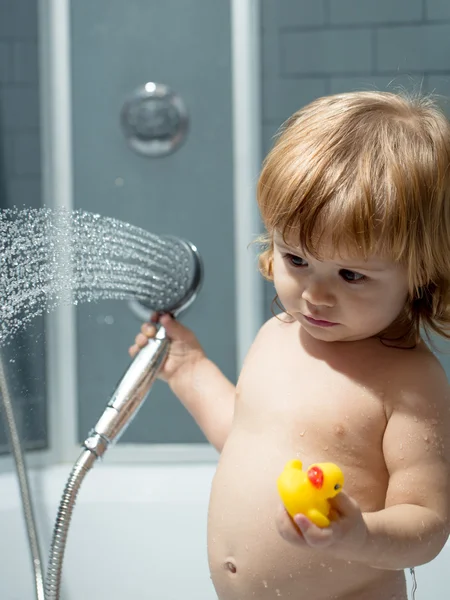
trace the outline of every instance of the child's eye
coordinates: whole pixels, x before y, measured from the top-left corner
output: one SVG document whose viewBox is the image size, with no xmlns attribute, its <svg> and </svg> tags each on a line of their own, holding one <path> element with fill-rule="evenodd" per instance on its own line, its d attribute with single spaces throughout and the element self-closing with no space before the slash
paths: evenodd
<svg viewBox="0 0 450 600">
<path fill-rule="evenodd" d="M 352 283 L 358 283 L 363 281 L 367 279 L 368 278 L 364 275 L 359 273 L 344 269 L 340 270 L 340 272 L 341 277 L 347 282 Z"/>
<path fill-rule="evenodd" d="M 307 265 L 307 262 L 302 258 L 298 256 L 288 253 L 287 253 L 282 256 L 293 266 L 296 267 L 302 267 Z"/>
</svg>

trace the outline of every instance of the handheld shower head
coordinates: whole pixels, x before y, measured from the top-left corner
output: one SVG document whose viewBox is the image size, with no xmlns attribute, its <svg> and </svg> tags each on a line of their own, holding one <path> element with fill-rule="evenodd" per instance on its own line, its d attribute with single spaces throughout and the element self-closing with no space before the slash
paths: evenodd
<svg viewBox="0 0 450 600">
<path fill-rule="evenodd" d="M 97 459 L 103 455 L 111 443 L 117 440 L 137 413 L 150 390 L 159 370 L 165 359 L 170 346 L 164 327 L 160 326 L 156 335 L 137 355 L 118 384 L 111 399 L 99 420 L 83 444 L 83 450 L 71 473 L 62 497 L 53 533 L 46 583 L 46 598 L 58 600 L 65 547 L 70 521 L 78 490 L 84 478 Z M 148 260 L 152 274 L 144 293 L 130 302 L 132 310 L 142 319 L 148 319 L 150 312 L 169 312 L 176 316 L 193 302 L 197 295 L 202 282 L 203 273 L 202 262 L 195 246 L 189 242 L 171 236 L 161 237 L 148 234 L 147 242 L 151 255 Z"/>
<path fill-rule="evenodd" d="M 154 273 L 148 287 L 148 293 L 144 296 L 136 296 L 129 301 L 129 306 L 133 313 L 141 320 L 148 320 L 150 312 L 163 313 L 170 313 L 175 317 L 188 308 L 198 295 L 203 279 L 203 267 L 201 258 L 195 245 L 186 240 L 172 236 L 160 236 L 159 241 L 159 246 L 156 251 Z"/>
<path fill-rule="evenodd" d="M 203 268 L 201 259 L 197 249 L 192 243 L 172 236 L 156 238 L 154 259 L 155 269 L 146 294 L 130 301 L 129 304 L 133 312 L 141 319 L 148 320 L 151 312 L 168 313 L 177 316 L 189 306 L 196 298 L 203 279 Z M 138 353 L 119 382 L 114 393 L 103 414 L 85 441 L 84 446 L 98 457 L 103 455 L 110 443 L 117 441 L 136 414 L 147 396 L 165 359 L 170 347 L 170 341 L 167 337 L 164 327 L 159 326 L 156 336 Z"/>
</svg>

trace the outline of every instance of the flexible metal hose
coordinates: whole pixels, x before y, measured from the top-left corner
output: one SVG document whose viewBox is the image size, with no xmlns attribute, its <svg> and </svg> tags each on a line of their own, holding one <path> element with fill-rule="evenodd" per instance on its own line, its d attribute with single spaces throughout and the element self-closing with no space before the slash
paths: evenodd
<svg viewBox="0 0 450 600">
<path fill-rule="evenodd" d="M 51 546 L 49 562 L 45 586 L 46 600 L 59 600 L 61 583 L 62 567 L 68 532 L 78 492 L 83 481 L 86 475 L 93 465 L 97 457 L 94 453 L 89 450 L 84 450 L 73 468 L 66 485 L 59 507 L 53 534 Z"/>
<path fill-rule="evenodd" d="M 27 531 L 34 575 L 35 588 L 37 600 L 45 600 L 44 589 L 44 580 L 41 556 L 34 513 L 31 498 L 28 478 L 23 451 L 18 431 L 13 408 L 2 357 L 0 355 L 0 388 L 1 404 L 3 407 L 10 445 L 16 469 L 22 503 L 22 507 Z"/>
<path fill-rule="evenodd" d="M 97 423 L 84 443 L 84 449 L 71 472 L 63 494 L 55 524 L 45 585 L 46 600 L 59 600 L 64 556 L 69 527 L 78 491 L 87 473 L 92 467 L 97 459 L 103 456 L 110 444 L 116 442 L 141 407 L 155 380 L 158 372 L 169 350 L 170 342 L 163 327 L 160 327 L 155 337 L 137 355 L 121 379 L 108 405 Z"/>
</svg>

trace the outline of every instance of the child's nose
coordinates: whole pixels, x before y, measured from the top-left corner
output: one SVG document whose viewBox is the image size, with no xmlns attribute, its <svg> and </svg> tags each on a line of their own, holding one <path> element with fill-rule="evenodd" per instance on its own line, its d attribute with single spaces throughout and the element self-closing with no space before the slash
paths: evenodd
<svg viewBox="0 0 450 600">
<path fill-rule="evenodd" d="M 326 306 L 331 307 L 335 305 L 335 297 L 329 283 L 320 278 L 310 277 L 306 283 L 302 296 L 310 304 L 317 306 Z"/>
</svg>

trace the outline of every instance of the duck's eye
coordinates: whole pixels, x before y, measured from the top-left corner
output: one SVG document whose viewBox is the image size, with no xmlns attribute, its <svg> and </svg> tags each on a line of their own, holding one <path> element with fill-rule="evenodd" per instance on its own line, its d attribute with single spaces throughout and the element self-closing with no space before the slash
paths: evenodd
<svg viewBox="0 0 450 600">
<path fill-rule="evenodd" d="M 334 487 L 335 490 L 339 490 L 341 487 L 341 485 L 340 484 L 336 484 Z"/>
</svg>

